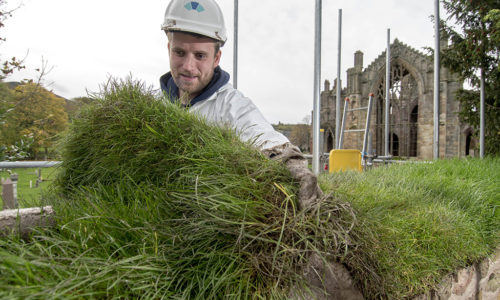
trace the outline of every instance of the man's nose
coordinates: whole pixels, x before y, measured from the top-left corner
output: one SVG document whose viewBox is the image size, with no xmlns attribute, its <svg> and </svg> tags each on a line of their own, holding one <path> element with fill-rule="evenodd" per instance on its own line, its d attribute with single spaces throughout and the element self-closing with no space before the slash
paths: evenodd
<svg viewBox="0 0 500 300">
<path fill-rule="evenodd" d="M 182 67 L 187 71 L 191 72 L 195 70 L 195 60 L 193 56 L 191 55 L 187 55 L 184 60 L 183 63 Z"/>
</svg>

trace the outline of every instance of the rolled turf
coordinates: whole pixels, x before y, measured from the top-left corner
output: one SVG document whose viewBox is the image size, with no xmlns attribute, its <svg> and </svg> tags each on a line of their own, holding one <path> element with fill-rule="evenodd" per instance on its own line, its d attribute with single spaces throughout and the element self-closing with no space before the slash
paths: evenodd
<svg viewBox="0 0 500 300">
<path fill-rule="evenodd" d="M 355 219 L 349 205 L 330 199 L 305 212 L 296 210 L 297 185 L 283 164 L 267 159 L 253 144 L 240 141 L 237 133 L 227 127 L 210 124 L 136 81 L 129 80 L 110 80 L 94 100 L 74 121 L 62 147 L 63 162 L 50 203 L 57 213 L 58 226 L 51 230 L 41 230 L 27 243 L 15 237 L 0 240 L 0 296 L 20 299 L 127 298 L 158 299 L 285 299 L 291 286 L 305 284 L 300 275 L 309 253 L 315 252 L 324 257 L 332 255 L 340 259 L 351 245 L 349 233 Z"/>
</svg>

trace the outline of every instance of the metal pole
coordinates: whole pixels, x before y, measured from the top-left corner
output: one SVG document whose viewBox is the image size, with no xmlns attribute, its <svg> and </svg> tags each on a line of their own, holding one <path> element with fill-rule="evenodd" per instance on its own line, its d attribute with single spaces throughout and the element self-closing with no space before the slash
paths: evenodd
<svg viewBox="0 0 500 300">
<path fill-rule="evenodd" d="M 367 114 L 365 130 L 364 137 L 362 153 L 363 160 L 366 157 L 367 153 L 368 138 L 369 134 L 369 129 L 371 117 L 372 103 L 374 95 L 375 94 L 371 93 L 369 95 L 368 107 L 367 110 Z"/>
<path fill-rule="evenodd" d="M 313 118 L 313 151 L 312 168 L 314 174 L 318 175 L 320 171 L 319 161 L 320 157 L 320 143 L 319 139 L 320 131 L 320 86 L 321 64 L 321 28 L 322 6 L 322 0 L 316 0 L 315 5 L 315 37 L 314 60 L 314 95 Z"/>
<path fill-rule="evenodd" d="M 390 29 L 387 29 L 387 39 L 386 62 L 386 87 L 385 92 L 386 96 L 385 117 L 385 151 L 384 155 L 389 157 L 389 142 L 390 132 L 389 128 L 390 118 L 389 112 L 390 114 L 390 80 L 391 82 L 390 73 L 391 68 L 390 65 L 390 55 L 391 57 L 390 48 Z"/>
<path fill-rule="evenodd" d="M 233 64 L 233 86 L 236 90 L 237 88 L 237 82 L 238 62 L 238 0 L 234 0 L 234 35 Z"/>
<path fill-rule="evenodd" d="M 485 69 L 481 68 L 481 72 L 480 91 L 480 158 L 484 158 L 485 138 L 485 81 L 484 70 Z"/>
<path fill-rule="evenodd" d="M 338 51 L 337 74 L 337 79 L 336 102 L 336 111 L 335 144 L 335 148 L 339 150 L 339 142 L 340 124 L 341 120 L 340 119 L 341 113 L 340 115 L 341 104 L 340 106 L 341 92 L 341 78 L 340 80 L 341 72 L 341 44 L 342 22 L 342 9 L 339 9 L 338 18 Z"/>
<path fill-rule="evenodd" d="M 440 29 L 439 4 L 439 0 L 435 0 L 435 40 L 434 63 L 434 134 L 433 151 L 433 155 L 434 159 L 439 159 L 439 109 L 440 87 Z"/>
<path fill-rule="evenodd" d="M 338 149 L 342 149 L 343 147 L 343 142 L 345 127 L 345 122 L 349 104 L 349 98 L 346 97 L 345 99 L 343 115 L 341 129 L 339 141 L 339 145 Z"/>
<path fill-rule="evenodd" d="M 16 161 L 12 162 L 4 161 L 0 161 L 0 168 L 10 169 L 19 168 L 47 168 L 56 166 L 61 164 L 63 162 L 61 161 Z"/>
</svg>

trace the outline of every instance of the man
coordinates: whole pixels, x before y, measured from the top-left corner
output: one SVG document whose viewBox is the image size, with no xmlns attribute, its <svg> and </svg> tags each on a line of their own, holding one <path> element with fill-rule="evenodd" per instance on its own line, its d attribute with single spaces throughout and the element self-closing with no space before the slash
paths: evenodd
<svg viewBox="0 0 500 300">
<path fill-rule="evenodd" d="M 256 146 L 265 154 L 271 158 L 283 161 L 294 177 L 300 182 L 299 201 L 299 206 L 306 209 L 316 202 L 321 195 L 316 176 L 306 167 L 306 160 L 298 148 L 292 145 L 286 137 L 273 129 L 250 99 L 246 98 L 241 92 L 233 88 L 229 81 L 229 74 L 220 68 L 219 64 L 222 53 L 220 49 L 226 41 L 226 31 L 222 13 L 215 0 L 199 0 L 195 1 L 181 0 L 172 0 L 167 8 L 162 29 L 167 33 L 170 65 L 171 71 L 163 75 L 160 79 L 161 89 L 173 99 L 178 99 L 193 112 L 197 113 L 203 116 L 209 121 L 223 126 L 228 125 L 236 129 L 240 134 L 241 139 L 248 141 L 254 141 Z"/>
</svg>

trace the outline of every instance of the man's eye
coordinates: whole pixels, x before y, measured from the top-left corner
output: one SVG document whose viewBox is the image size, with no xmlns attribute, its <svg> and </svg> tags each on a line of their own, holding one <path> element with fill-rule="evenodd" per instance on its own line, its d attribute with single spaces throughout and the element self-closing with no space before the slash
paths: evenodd
<svg viewBox="0 0 500 300">
<path fill-rule="evenodd" d="M 196 58 L 201 60 L 202 59 L 206 58 L 206 54 L 202 53 L 197 53 L 196 56 Z"/>
<path fill-rule="evenodd" d="M 184 52 L 180 50 L 177 50 L 173 52 L 178 56 L 183 56 L 184 54 Z"/>
</svg>

